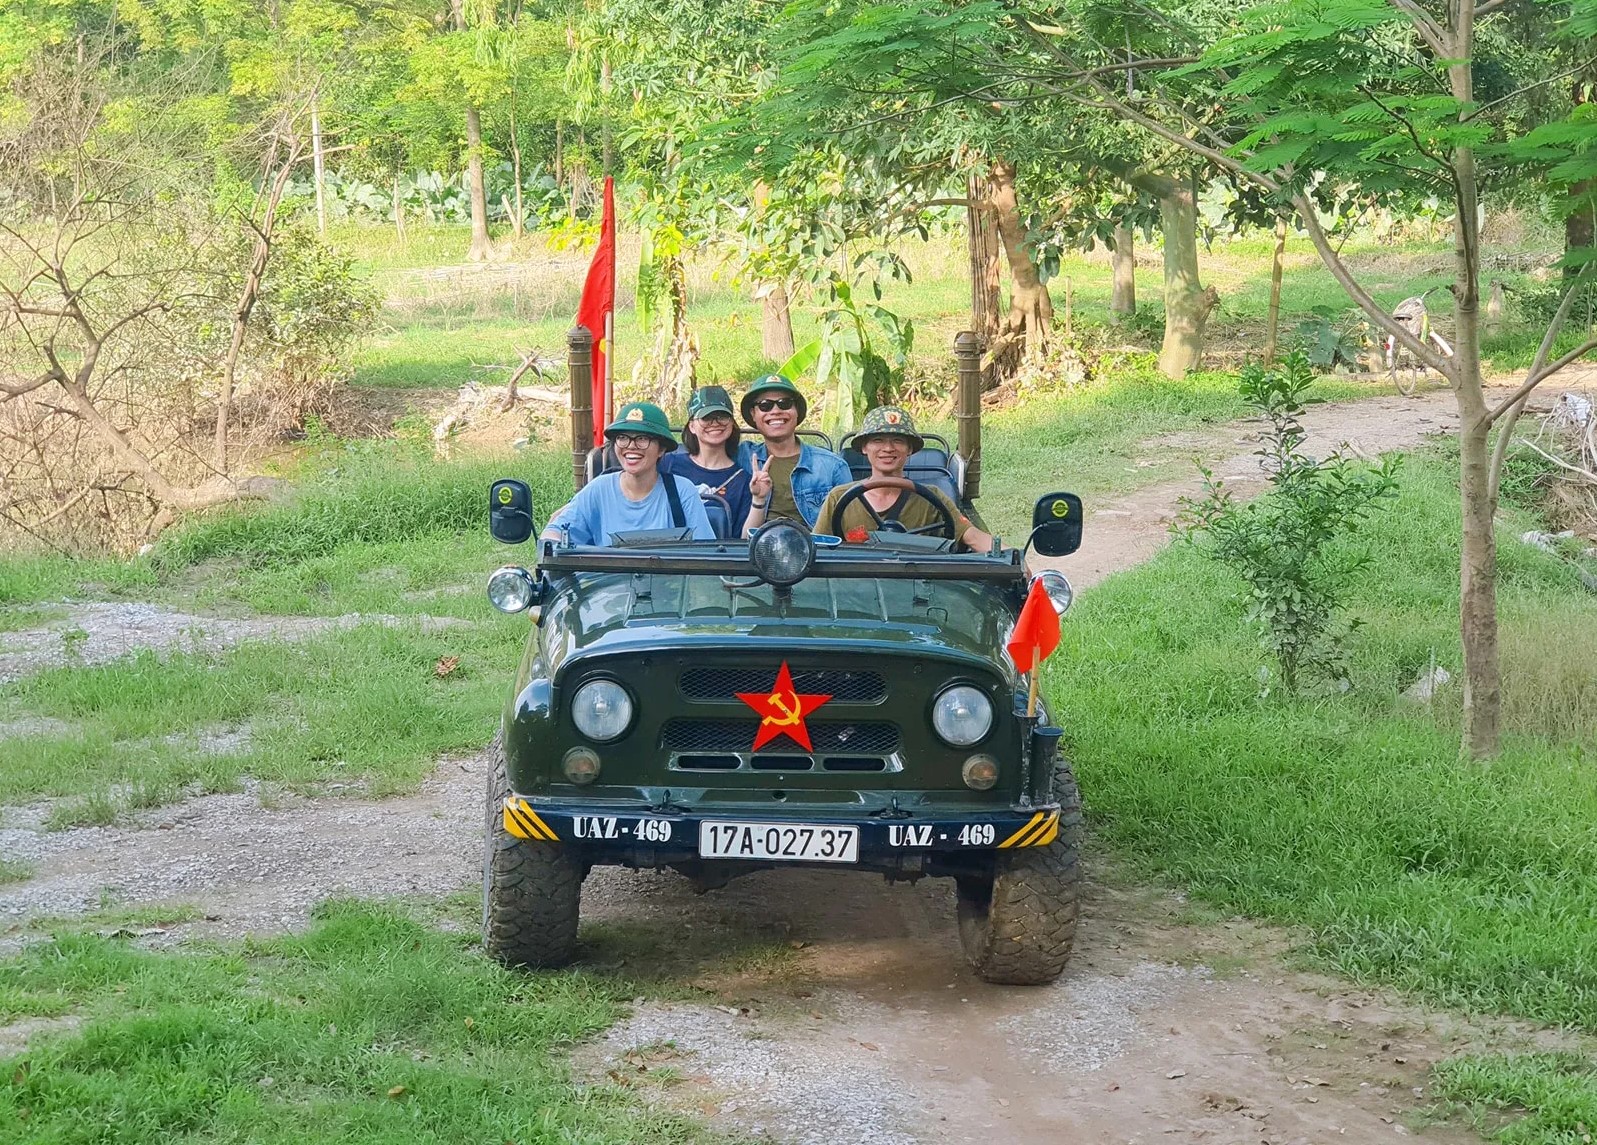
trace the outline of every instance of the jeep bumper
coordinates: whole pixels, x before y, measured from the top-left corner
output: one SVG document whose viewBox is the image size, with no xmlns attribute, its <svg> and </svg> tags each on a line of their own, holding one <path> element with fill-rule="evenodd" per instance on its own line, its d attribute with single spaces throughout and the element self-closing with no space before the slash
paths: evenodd
<svg viewBox="0 0 1597 1145">
<path fill-rule="evenodd" d="M 623 854 L 643 865 L 664 865 L 677 862 L 748 859 L 761 862 L 812 862 L 898 866 L 904 857 L 954 858 L 959 852 L 974 855 L 999 850 L 1048 845 L 1058 838 L 1060 809 L 1056 806 L 950 817 L 785 815 L 727 813 L 703 814 L 662 810 L 620 811 L 611 806 L 586 809 L 562 802 L 557 808 L 512 795 L 504 798 L 503 823 L 508 834 L 526 840 L 579 846 L 598 861 L 624 861 Z M 808 841 L 792 834 L 807 830 L 848 841 L 845 858 L 815 852 L 780 854 L 781 848 Z M 726 841 L 733 836 L 752 840 L 756 850 L 744 855 Z"/>
</svg>

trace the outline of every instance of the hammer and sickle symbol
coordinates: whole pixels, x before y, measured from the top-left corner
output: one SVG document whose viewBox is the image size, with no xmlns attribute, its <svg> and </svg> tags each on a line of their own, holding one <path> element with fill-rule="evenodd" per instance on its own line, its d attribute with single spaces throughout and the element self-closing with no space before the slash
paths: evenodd
<svg viewBox="0 0 1597 1145">
<path fill-rule="evenodd" d="M 767 715 L 762 723 L 778 726 L 791 726 L 799 724 L 802 718 L 802 706 L 797 699 L 796 693 L 789 693 L 793 701 L 791 707 L 783 698 L 782 692 L 773 692 L 769 698 L 769 703 L 783 714 L 783 718 L 779 719 L 774 715 Z"/>
</svg>

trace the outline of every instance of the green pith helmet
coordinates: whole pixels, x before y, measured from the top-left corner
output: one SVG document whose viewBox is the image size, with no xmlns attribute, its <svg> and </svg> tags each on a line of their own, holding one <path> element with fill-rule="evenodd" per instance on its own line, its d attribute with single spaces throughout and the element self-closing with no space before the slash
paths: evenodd
<svg viewBox="0 0 1597 1145">
<path fill-rule="evenodd" d="M 605 427 L 603 433 L 607 440 L 619 433 L 650 435 L 660 439 L 667 450 L 673 450 L 678 446 L 665 414 L 659 406 L 648 402 L 627 403 L 619 410 L 615 421 Z"/>
<path fill-rule="evenodd" d="M 691 397 L 687 407 L 687 419 L 701 418 L 712 413 L 723 412 L 730 416 L 735 412 L 730 395 L 724 387 L 717 385 L 699 387 Z"/>
<path fill-rule="evenodd" d="M 799 423 L 803 422 L 807 414 L 807 401 L 804 396 L 790 380 L 780 374 L 772 374 L 757 378 L 741 401 L 740 408 L 744 421 L 754 428 L 754 423 L 752 418 L 754 402 L 759 396 L 772 393 L 791 395 L 795 400 L 795 405 Z"/>
<path fill-rule="evenodd" d="M 853 445 L 856 450 L 867 438 L 885 436 L 900 436 L 908 439 L 911 444 L 911 452 L 918 452 L 924 448 L 924 439 L 917 433 L 911 415 L 900 407 L 882 406 L 867 411 L 860 428 L 854 436 Z"/>
</svg>

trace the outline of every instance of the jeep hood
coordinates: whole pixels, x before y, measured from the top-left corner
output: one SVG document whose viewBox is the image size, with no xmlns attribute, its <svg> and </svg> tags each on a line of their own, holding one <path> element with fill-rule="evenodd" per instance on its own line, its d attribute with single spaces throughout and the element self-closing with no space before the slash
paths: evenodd
<svg viewBox="0 0 1597 1145">
<path fill-rule="evenodd" d="M 1003 648 L 1021 602 L 1012 588 L 983 582 L 812 577 L 794 586 L 784 601 L 769 584 L 741 582 L 731 588 L 714 575 L 582 573 L 558 577 L 543 608 L 544 652 L 548 669 L 557 673 L 566 660 L 592 656 L 731 647 L 746 653 L 768 645 L 773 655 L 825 649 L 869 655 L 927 655 L 982 665 L 1010 681 L 1016 676 Z"/>
</svg>

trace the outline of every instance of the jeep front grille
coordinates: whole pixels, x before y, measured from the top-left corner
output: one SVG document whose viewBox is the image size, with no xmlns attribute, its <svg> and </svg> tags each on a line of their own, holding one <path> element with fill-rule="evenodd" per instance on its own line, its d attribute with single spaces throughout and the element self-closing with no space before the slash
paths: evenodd
<svg viewBox="0 0 1597 1145">
<path fill-rule="evenodd" d="M 764 693 L 773 689 L 777 672 L 776 668 L 730 667 L 696 667 L 685 670 L 680 677 L 681 691 L 687 699 L 701 701 L 732 701 L 740 693 Z M 794 670 L 792 676 L 795 692 L 828 695 L 834 702 L 870 704 L 884 701 L 888 693 L 884 678 L 876 672 L 828 669 L 808 670 Z"/>
<path fill-rule="evenodd" d="M 667 721 L 662 731 L 662 747 L 668 751 L 702 753 L 750 752 L 760 723 L 754 719 L 693 719 L 677 718 Z M 814 752 L 854 756 L 890 755 L 899 749 L 899 729 L 894 723 L 829 721 L 810 719 L 807 724 Z M 763 745 L 762 753 L 800 752 L 802 747 L 785 738 Z"/>
</svg>

